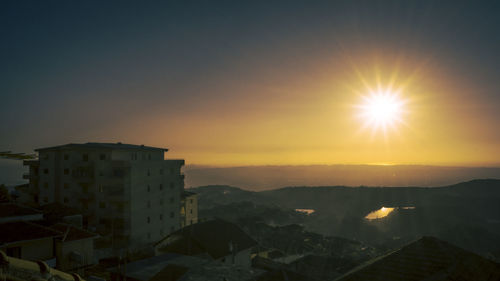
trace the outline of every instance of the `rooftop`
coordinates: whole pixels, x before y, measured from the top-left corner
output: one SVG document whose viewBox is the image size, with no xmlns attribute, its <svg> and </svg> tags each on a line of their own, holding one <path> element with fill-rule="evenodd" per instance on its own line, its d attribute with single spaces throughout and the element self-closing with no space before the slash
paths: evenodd
<svg viewBox="0 0 500 281">
<path fill-rule="evenodd" d="M 0 218 L 15 217 L 21 216 L 36 215 L 42 214 L 42 212 L 38 210 L 10 202 L 6 202 L 8 203 L 0 203 Z"/>
<path fill-rule="evenodd" d="M 62 240 L 64 242 L 74 241 L 79 240 L 91 238 L 96 238 L 100 235 L 82 229 L 71 225 L 62 223 L 57 223 L 59 224 L 52 225 L 50 228 L 54 229 L 59 232 L 63 233 Z"/>
<path fill-rule="evenodd" d="M 35 240 L 45 238 L 55 237 L 62 236 L 60 232 L 34 223 L 23 221 L 17 222 L 11 222 L 0 224 L 0 229 L 9 231 L 0 231 L 0 245 L 4 245 L 11 244 L 17 242 Z"/>
<path fill-rule="evenodd" d="M 433 280 L 437 281 L 452 280 L 487 281 L 500 280 L 500 265 L 473 253 L 464 250 L 448 243 L 432 237 L 422 237 L 422 238 L 396 251 L 389 254 L 372 260 L 358 267 L 336 280 L 340 281 L 377 280 L 391 281 L 392 280 Z"/>
<path fill-rule="evenodd" d="M 135 150 L 155 150 L 168 151 L 168 149 L 164 148 L 153 147 L 142 145 L 124 144 L 120 142 L 114 143 L 105 143 L 89 142 L 81 144 L 73 143 L 62 145 L 35 149 L 35 151 L 51 150 L 66 149 L 66 148 L 70 149 L 107 149 L 112 150 L 116 149 Z"/>
<path fill-rule="evenodd" d="M 232 247 L 239 252 L 254 246 L 258 243 L 254 240 L 236 225 L 219 219 L 209 221 L 202 222 L 187 226 L 171 234 L 160 241 L 156 245 L 160 251 L 167 252 L 172 252 L 189 255 L 196 255 L 204 253 L 208 253 L 214 260 L 229 255 Z"/>
</svg>

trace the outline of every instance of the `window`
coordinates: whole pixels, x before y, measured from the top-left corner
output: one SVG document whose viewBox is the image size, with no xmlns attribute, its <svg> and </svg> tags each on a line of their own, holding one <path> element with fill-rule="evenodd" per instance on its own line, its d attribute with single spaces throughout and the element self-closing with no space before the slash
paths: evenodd
<svg viewBox="0 0 500 281">
<path fill-rule="evenodd" d="M 161 190 L 162 190 L 163 187 L 161 183 L 159 186 L 160 191 Z"/>
<path fill-rule="evenodd" d="M 160 175 L 163 175 L 163 169 L 160 169 L 159 172 Z"/>
<path fill-rule="evenodd" d="M 106 203 L 101 201 L 99 204 L 99 207 L 102 209 L 106 208 Z"/>
<path fill-rule="evenodd" d="M 64 154 L 63 159 L 65 160 L 69 160 L 69 155 L 68 154 Z"/>
<path fill-rule="evenodd" d="M 100 184 L 98 189 L 101 194 L 104 190 L 104 187 L 101 185 Z"/>
<path fill-rule="evenodd" d="M 150 217 L 147 217 L 147 222 L 149 225 L 150 221 Z"/>
<path fill-rule="evenodd" d="M 64 169 L 63 173 L 64 171 L 64 175 L 69 175 L 69 169 L 65 168 L 67 169 Z"/>
<path fill-rule="evenodd" d="M 48 169 L 44 169 L 44 174 L 48 174 L 49 172 L 49 170 Z"/>
<path fill-rule="evenodd" d="M 64 203 L 68 203 L 69 201 L 70 200 L 66 197 L 64 197 Z"/>
<path fill-rule="evenodd" d="M 12 248 L 7 248 L 6 252 L 7 256 L 13 257 L 16 258 L 21 258 L 21 247 L 10 247 Z"/>
<path fill-rule="evenodd" d="M 63 185 L 64 189 L 68 189 L 69 187 L 69 183 L 64 183 Z"/>
<path fill-rule="evenodd" d="M 161 213 L 159 217 L 160 221 L 164 218 L 163 217 Z"/>
<path fill-rule="evenodd" d="M 190 199 L 190 203 L 193 204 L 193 199 Z"/>
<path fill-rule="evenodd" d="M 150 185 L 148 183 L 147 187 L 147 191 L 150 192 Z"/>
<path fill-rule="evenodd" d="M 34 199 L 35 203 L 39 203 L 39 199 L 38 195 L 34 195 Z"/>
<path fill-rule="evenodd" d="M 44 188 L 47 189 L 48 189 L 48 184 L 46 181 L 44 184 Z"/>
<path fill-rule="evenodd" d="M 100 154 L 100 160 L 105 160 L 106 159 L 106 155 L 104 154 Z"/>
<path fill-rule="evenodd" d="M 89 155 L 87 154 L 83 154 L 82 156 L 82 160 L 86 162 L 89 160 Z"/>
<path fill-rule="evenodd" d="M 174 218 L 174 212 L 170 212 L 170 217 L 173 218 Z"/>
<path fill-rule="evenodd" d="M 190 214 L 194 213 L 193 212 L 192 208 L 191 210 L 190 208 Z"/>
<path fill-rule="evenodd" d="M 100 177 L 104 176 L 104 172 L 103 171 L 99 171 L 99 176 L 102 176 Z"/>
</svg>

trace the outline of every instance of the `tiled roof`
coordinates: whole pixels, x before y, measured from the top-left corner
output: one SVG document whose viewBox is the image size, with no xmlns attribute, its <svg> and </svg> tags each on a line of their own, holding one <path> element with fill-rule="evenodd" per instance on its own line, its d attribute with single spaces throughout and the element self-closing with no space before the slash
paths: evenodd
<svg viewBox="0 0 500 281">
<path fill-rule="evenodd" d="M 57 231 L 31 222 L 20 221 L 18 222 L 11 222 L 0 224 L 0 229 L 3 231 L 0 231 L 0 245 L 6 244 L 10 244 L 16 242 L 33 240 L 45 238 L 56 237 L 61 236 L 61 233 Z"/>
<path fill-rule="evenodd" d="M 10 202 L 8 203 L 0 203 L 0 218 L 13 217 L 30 215 L 34 215 L 41 214 L 42 212 L 38 210 L 28 207 L 20 205 L 15 203 Z"/>
<path fill-rule="evenodd" d="M 228 255 L 232 252 L 230 248 L 232 244 L 233 249 L 237 252 L 247 249 L 256 245 L 255 241 L 236 225 L 219 219 L 203 222 L 190 225 L 173 233 L 157 243 L 157 247 L 162 251 L 167 252 L 173 252 L 188 255 L 195 255 L 204 253 L 208 253 L 212 258 L 217 259 Z M 174 242 L 164 245 L 169 239 L 170 238 L 177 238 Z"/>
<path fill-rule="evenodd" d="M 336 280 L 343 281 L 347 281 L 370 280 L 375 281 L 382 280 L 386 281 L 399 280 L 403 281 L 422 280 L 430 280 L 439 281 L 452 280 L 459 281 L 463 280 L 476 281 L 496 281 L 500 280 L 500 266 L 493 262 L 433 237 L 424 237 L 390 254 L 373 260 L 355 269 Z"/>
<path fill-rule="evenodd" d="M 96 238 L 100 235 L 81 229 L 71 225 L 62 223 L 57 223 L 59 224 L 52 225 L 50 228 L 54 229 L 64 234 L 61 238 L 64 242 L 71 241 L 86 239 L 91 238 Z"/>
<path fill-rule="evenodd" d="M 119 149 L 142 150 L 159 150 L 166 151 L 169 149 L 163 148 L 153 147 L 141 145 L 125 144 L 119 142 L 117 143 L 103 143 L 90 142 L 81 144 L 73 143 L 62 145 L 50 147 L 34 149 L 36 150 L 34 151 L 51 150 L 66 148 L 73 148 L 104 149 Z"/>
</svg>

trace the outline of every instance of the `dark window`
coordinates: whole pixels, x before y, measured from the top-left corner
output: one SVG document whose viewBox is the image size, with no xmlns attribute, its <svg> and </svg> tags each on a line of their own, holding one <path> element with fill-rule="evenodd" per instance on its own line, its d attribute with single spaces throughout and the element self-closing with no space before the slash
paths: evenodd
<svg viewBox="0 0 500 281">
<path fill-rule="evenodd" d="M 7 248 L 6 255 L 12 257 L 17 258 L 21 258 L 21 247 L 10 247 L 12 248 Z"/>
<path fill-rule="evenodd" d="M 48 201 L 48 197 L 44 197 L 44 202 L 47 203 Z"/>
<path fill-rule="evenodd" d="M 101 192 L 101 194 L 104 190 L 103 186 L 101 185 L 99 185 L 99 192 Z"/>
<path fill-rule="evenodd" d="M 44 169 L 44 174 L 48 174 L 49 172 L 49 170 L 48 169 Z"/>
<path fill-rule="evenodd" d="M 162 214 L 161 213 L 159 217 L 161 221 L 163 218 Z"/>
<path fill-rule="evenodd" d="M 150 192 L 150 185 L 148 183 L 147 187 L 147 191 Z"/>
<path fill-rule="evenodd" d="M 163 169 L 160 169 L 159 171 L 160 175 L 163 175 Z"/>
<path fill-rule="evenodd" d="M 193 212 L 192 208 L 191 210 L 190 208 L 190 214 L 194 213 Z"/>
<path fill-rule="evenodd" d="M 68 203 L 69 201 L 70 200 L 66 197 L 64 197 L 64 203 Z"/>
<path fill-rule="evenodd" d="M 88 161 L 89 159 L 89 155 L 87 154 L 83 154 L 82 157 L 83 162 L 84 161 Z"/>
<path fill-rule="evenodd" d="M 106 208 L 106 203 L 104 202 L 100 202 L 99 205 L 100 208 L 102 209 Z"/>
<path fill-rule="evenodd" d="M 193 199 L 190 199 L 190 203 L 193 204 Z"/>
<path fill-rule="evenodd" d="M 64 160 L 69 160 L 69 155 L 68 154 L 64 154 L 64 157 L 63 155 Z"/>
<path fill-rule="evenodd" d="M 38 203 L 39 202 L 39 198 L 38 195 L 34 195 L 34 199 L 35 203 Z"/>
<path fill-rule="evenodd" d="M 48 183 L 46 181 L 44 184 L 44 188 L 48 189 Z"/>
<path fill-rule="evenodd" d="M 69 169 L 64 169 L 64 175 L 69 175 Z"/>
<path fill-rule="evenodd" d="M 68 183 L 64 183 L 64 185 L 63 183 L 64 189 L 68 189 L 69 188 L 69 184 Z"/>
<path fill-rule="evenodd" d="M 163 187 L 161 183 L 159 186 L 160 191 L 161 189 L 162 191 L 162 187 Z"/>
<path fill-rule="evenodd" d="M 163 205 L 163 199 L 160 199 L 160 205 Z"/>
<path fill-rule="evenodd" d="M 104 154 L 100 154 L 100 160 L 105 160 L 106 159 L 106 155 Z"/>
<path fill-rule="evenodd" d="M 147 217 L 147 222 L 149 225 L 150 221 L 150 217 Z"/>
<path fill-rule="evenodd" d="M 151 154 L 148 154 L 148 160 L 151 160 Z"/>
</svg>

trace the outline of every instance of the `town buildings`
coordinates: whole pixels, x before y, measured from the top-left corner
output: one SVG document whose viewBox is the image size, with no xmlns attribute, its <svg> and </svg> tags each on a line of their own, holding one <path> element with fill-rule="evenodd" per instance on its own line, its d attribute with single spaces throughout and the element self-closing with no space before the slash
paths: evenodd
<svg viewBox="0 0 500 281">
<path fill-rule="evenodd" d="M 37 160 L 27 160 L 24 164 L 29 166 L 29 192 L 32 203 L 42 205 L 56 202 L 83 210 L 84 227 L 99 233 L 104 237 L 109 237 L 113 243 L 124 242 L 129 246 L 142 245 L 156 241 L 181 227 L 181 195 L 184 189 L 184 175 L 180 172 L 185 160 L 166 160 L 164 154 L 168 149 L 118 143 L 87 143 L 83 144 L 70 144 L 36 149 L 39 157 Z"/>
<path fill-rule="evenodd" d="M 195 193 L 187 191 L 183 191 L 181 199 L 181 209 L 180 213 L 181 217 L 181 227 L 187 226 L 198 222 L 198 195 Z"/>
</svg>

